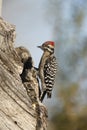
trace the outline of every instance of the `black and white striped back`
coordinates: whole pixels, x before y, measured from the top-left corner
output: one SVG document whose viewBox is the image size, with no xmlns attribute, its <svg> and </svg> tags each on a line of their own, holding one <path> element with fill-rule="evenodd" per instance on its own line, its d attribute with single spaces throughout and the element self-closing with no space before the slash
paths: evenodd
<svg viewBox="0 0 87 130">
<path fill-rule="evenodd" d="M 55 79 L 55 77 L 57 69 L 57 64 L 55 56 L 53 54 L 51 55 L 50 56 L 46 61 L 44 67 L 44 81 L 46 85 L 46 89 L 47 97 L 50 98 L 51 98 L 51 94 L 53 87 Z"/>
</svg>

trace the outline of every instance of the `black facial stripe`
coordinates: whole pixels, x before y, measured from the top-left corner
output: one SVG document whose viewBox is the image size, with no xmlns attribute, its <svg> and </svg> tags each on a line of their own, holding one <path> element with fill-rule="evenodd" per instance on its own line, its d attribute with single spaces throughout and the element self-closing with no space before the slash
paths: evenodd
<svg viewBox="0 0 87 130">
<path fill-rule="evenodd" d="M 48 46 L 46 47 L 45 48 L 45 49 L 51 52 L 54 52 L 54 48 L 52 48 Z"/>
</svg>

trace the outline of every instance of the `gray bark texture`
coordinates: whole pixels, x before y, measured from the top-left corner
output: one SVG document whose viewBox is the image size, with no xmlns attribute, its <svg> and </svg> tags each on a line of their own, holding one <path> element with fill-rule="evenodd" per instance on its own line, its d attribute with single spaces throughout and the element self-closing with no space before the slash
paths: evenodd
<svg viewBox="0 0 87 130">
<path fill-rule="evenodd" d="M 38 90 L 39 84 L 37 79 L 37 75 L 36 71 L 33 66 L 33 62 L 30 54 L 27 49 L 26 49 L 22 47 L 14 48 L 14 43 L 16 36 L 15 30 L 15 26 L 10 24 L 2 19 L 1 17 L 0 19 L 0 130 L 46 130 L 47 128 L 47 111 L 44 105 L 40 102 L 39 97 L 39 88 Z M 25 69 L 25 72 L 23 72 L 25 62 L 23 58 L 24 50 L 27 51 L 29 61 L 28 63 L 30 66 L 30 68 Z"/>
</svg>

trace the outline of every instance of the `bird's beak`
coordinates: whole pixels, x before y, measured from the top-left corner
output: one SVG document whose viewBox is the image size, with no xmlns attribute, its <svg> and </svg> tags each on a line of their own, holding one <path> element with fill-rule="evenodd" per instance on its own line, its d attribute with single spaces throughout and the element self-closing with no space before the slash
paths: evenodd
<svg viewBox="0 0 87 130">
<path fill-rule="evenodd" d="M 37 46 L 37 47 L 42 49 L 42 46 Z"/>
</svg>

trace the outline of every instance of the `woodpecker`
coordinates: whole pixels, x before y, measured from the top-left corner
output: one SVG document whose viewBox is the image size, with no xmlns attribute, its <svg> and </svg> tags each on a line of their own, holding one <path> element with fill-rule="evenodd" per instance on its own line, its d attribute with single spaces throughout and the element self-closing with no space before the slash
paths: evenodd
<svg viewBox="0 0 87 130">
<path fill-rule="evenodd" d="M 42 102 L 46 94 L 47 94 L 47 98 L 51 98 L 53 86 L 54 86 L 55 77 L 57 69 L 57 65 L 56 58 L 54 55 L 54 49 L 55 43 L 52 41 L 47 41 L 40 46 L 37 46 L 43 50 L 43 54 L 40 61 L 39 65 L 38 69 L 39 67 L 39 77 L 41 81 L 42 92 L 40 98 L 41 102 Z"/>
</svg>

